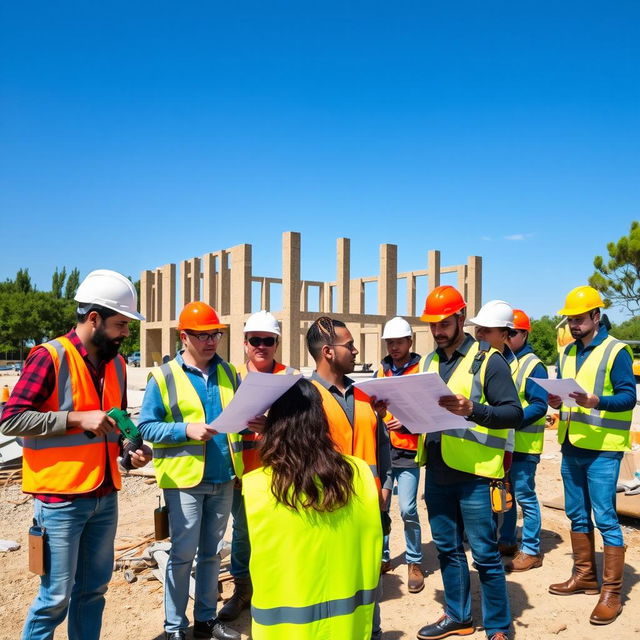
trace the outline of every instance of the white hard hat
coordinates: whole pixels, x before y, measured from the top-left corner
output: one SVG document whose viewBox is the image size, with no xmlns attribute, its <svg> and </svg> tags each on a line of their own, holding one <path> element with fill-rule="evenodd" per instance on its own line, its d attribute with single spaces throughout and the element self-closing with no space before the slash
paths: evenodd
<svg viewBox="0 0 640 640">
<path fill-rule="evenodd" d="M 497 327 L 514 328 L 514 319 L 513 308 L 507 302 L 500 300 L 492 300 L 483 305 L 476 316 L 468 319 L 468 323 L 478 326 L 490 328 Z"/>
<path fill-rule="evenodd" d="M 412 337 L 412 331 L 408 322 L 403 318 L 398 316 L 393 318 L 386 323 L 383 330 L 382 339 L 390 339 L 406 337 Z"/>
<path fill-rule="evenodd" d="M 132 319 L 141 320 L 146 320 L 137 310 L 137 295 L 136 290 L 132 282 L 120 273 L 110 270 L 100 269 L 90 272 L 80 284 L 74 298 L 79 303 L 78 308 L 79 313 L 86 312 L 91 305 L 98 305 L 114 311 Z"/>
<path fill-rule="evenodd" d="M 244 333 L 253 332 L 268 332 L 280 336 L 281 334 L 279 324 L 275 317 L 272 314 L 265 310 L 260 310 L 249 317 L 246 322 L 244 329 Z"/>
</svg>

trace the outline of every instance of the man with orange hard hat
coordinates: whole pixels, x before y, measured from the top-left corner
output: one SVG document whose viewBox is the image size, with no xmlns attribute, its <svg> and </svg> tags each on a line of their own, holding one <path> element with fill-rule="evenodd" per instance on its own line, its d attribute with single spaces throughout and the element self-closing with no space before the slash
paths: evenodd
<svg viewBox="0 0 640 640">
<path fill-rule="evenodd" d="M 571 537 L 574 559 L 572 576 L 565 582 L 550 585 L 549 592 L 558 595 L 571 595 L 577 593 L 600 594 L 599 600 L 590 617 L 591 624 L 602 625 L 612 623 L 622 611 L 621 596 L 625 554 L 624 542 L 616 511 L 616 486 L 623 452 L 630 449 L 630 428 L 636 400 L 636 388 L 632 365 L 632 355 L 629 346 L 610 336 L 601 321 L 600 309 L 605 305 L 597 290 L 589 286 L 579 286 L 567 294 L 564 307 L 557 313 L 566 316 L 573 340 L 560 354 L 557 369 L 558 378 L 574 378 L 585 392 L 570 394 L 576 405 L 563 404 L 561 397 L 549 394 L 548 405 L 561 411 L 557 437 L 562 446 L 562 474 L 565 498 L 565 511 L 571 522 Z M 598 584 L 595 559 L 594 526 L 591 513 L 604 541 L 604 562 L 601 592 Z"/>
<path fill-rule="evenodd" d="M 145 439 L 153 443 L 156 478 L 168 506 L 170 531 L 172 543 L 166 570 L 165 591 L 165 636 L 167 640 L 184 640 L 189 623 L 186 613 L 192 565 L 197 551 L 198 559 L 195 578 L 194 619 L 193 637 L 223 640 L 239 640 L 240 634 L 226 627 L 216 616 L 218 591 L 217 585 L 220 562 L 218 546 L 224 534 L 231 508 L 234 480 L 243 474 L 241 439 L 239 434 L 219 434 L 209 425 L 232 400 L 237 384 L 235 369 L 216 353 L 224 329 L 215 310 L 203 302 L 192 302 L 185 306 L 179 316 L 178 329 L 183 348 L 174 359 L 151 371 L 140 414 L 140 431 Z"/>
<path fill-rule="evenodd" d="M 421 628 L 416 636 L 421 640 L 434 640 L 454 635 L 471 635 L 475 630 L 471 615 L 470 576 L 462 540 L 466 533 L 480 581 L 484 625 L 488 640 L 509 640 L 511 618 L 504 570 L 498 550 L 495 522 L 491 506 L 489 481 L 504 478 L 503 460 L 512 427 L 522 421 L 522 410 L 508 364 L 502 354 L 485 342 L 478 342 L 463 330 L 466 314 L 466 301 L 453 286 L 439 286 L 427 296 L 422 321 L 428 321 L 437 349 L 420 360 L 420 371 L 438 373 L 451 390 L 452 394 L 439 398 L 440 406 L 468 421 L 468 426 L 445 430 L 420 437 L 416 461 L 426 465 L 425 497 L 432 536 L 438 550 L 445 595 L 445 612 L 438 620 Z"/>
</svg>

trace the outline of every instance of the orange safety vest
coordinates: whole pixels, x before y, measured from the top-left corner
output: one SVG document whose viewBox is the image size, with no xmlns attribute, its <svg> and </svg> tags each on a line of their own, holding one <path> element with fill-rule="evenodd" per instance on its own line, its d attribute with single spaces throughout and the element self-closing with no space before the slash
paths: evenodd
<svg viewBox="0 0 640 640">
<path fill-rule="evenodd" d="M 354 389 L 354 419 L 352 425 L 344 411 L 338 402 L 324 386 L 316 380 L 310 379 L 321 394 L 324 411 L 329 424 L 329 433 L 338 451 L 344 455 L 352 455 L 365 461 L 369 466 L 374 476 L 379 493 L 381 488 L 377 464 L 377 416 L 370 404 L 369 397 L 357 388 Z"/>
<path fill-rule="evenodd" d="M 242 435 L 242 453 L 244 468 L 243 475 L 262 466 L 262 463 L 258 449 L 258 443 L 261 437 L 260 434 L 252 432 L 250 434 Z M 297 373 L 297 370 L 291 367 L 288 367 L 276 361 L 272 374 L 290 374 Z M 238 382 L 241 382 L 242 378 L 247 374 L 248 371 L 246 363 L 237 368 Z"/>
<path fill-rule="evenodd" d="M 396 431 L 388 431 L 391 445 L 396 448 L 411 451 L 417 451 L 419 434 L 405 433 L 400 433 Z M 419 372 L 420 366 L 420 361 L 406 368 L 401 375 L 407 375 Z M 381 366 L 376 373 L 376 377 L 390 377 L 394 374 L 390 368 L 386 370 Z M 384 419 L 386 422 L 392 419 L 393 415 L 389 411 Z"/>
<path fill-rule="evenodd" d="M 121 489 L 121 479 L 117 461 L 120 450 L 118 433 L 111 433 L 106 436 L 90 439 L 81 428 L 69 428 L 64 435 L 45 437 L 23 437 L 23 491 L 29 493 L 62 494 L 83 494 L 94 490 L 103 483 L 108 463 L 115 488 Z M 75 411 L 108 410 L 115 407 L 121 408 L 125 389 L 125 361 L 119 354 L 105 365 L 102 398 L 98 396 L 92 377 L 83 358 L 70 340 L 64 336 L 33 348 L 32 353 L 37 349 L 46 349 L 52 358 L 55 369 L 55 388 L 49 397 L 40 407 L 39 411 Z"/>
</svg>

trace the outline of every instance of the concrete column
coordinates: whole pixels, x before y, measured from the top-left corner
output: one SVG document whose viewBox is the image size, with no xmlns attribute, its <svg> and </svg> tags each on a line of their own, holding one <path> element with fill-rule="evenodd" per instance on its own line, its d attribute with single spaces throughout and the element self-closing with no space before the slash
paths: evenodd
<svg viewBox="0 0 640 640">
<path fill-rule="evenodd" d="M 176 319 L 176 264 L 169 264 L 161 267 L 162 281 L 162 298 L 161 302 L 162 306 L 161 315 L 162 326 L 161 331 L 161 356 L 168 355 L 173 356 L 175 353 L 175 345 L 172 339 L 171 323 Z"/>
<path fill-rule="evenodd" d="M 364 285 L 362 279 L 357 278 L 355 279 L 351 279 L 350 284 L 350 314 L 364 314 Z"/>
<path fill-rule="evenodd" d="M 392 244 L 382 244 L 380 247 L 380 271 L 378 281 L 378 314 L 383 316 L 388 319 L 395 316 L 397 311 L 397 246 Z"/>
<path fill-rule="evenodd" d="M 202 264 L 202 272 L 203 276 L 202 289 L 202 301 L 217 309 L 217 288 L 216 267 L 216 253 L 208 253 L 203 257 Z"/>
<path fill-rule="evenodd" d="M 268 278 L 263 278 L 261 286 L 261 309 L 270 310 L 270 286 Z"/>
<path fill-rule="evenodd" d="M 408 275 L 407 278 L 407 293 L 406 291 L 407 299 L 406 303 L 407 311 L 407 316 L 411 317 L 416 315 L 416 277 L 412 275 Z"/>
<path fill-rule="evenodd" d="M 430 250 L 428 253 L 428 294 L 440 285 L 440 280 L 441 258 L 440 251 L 434 250 Z"/>
<path fill-rule="evenodd" d="M 200 300 L 200 285 L 201 263 L 200 258 L 191 258 L 180 263 L 180 277 L 181 289 L 180 294 L 181 308 L 187 304 L 194 301 Z"/>
<path fill-rule="evenodd" d="M 469 256 L 467 267 L 467 318 L 477 314 L 482 304 L 482 258 L 479 256 Z"/>
<path fill-rule="evenodd" d="M 467 277 L 467 265 L 457 265 L 457 287 L 463 296 L 466 301 L 468 296 Z"/>
<path fill-rule="evenodd" d="M 243 340 L 243 329 L 245 316 L 251 312 L 251 289 L 252 267 L 252 247 L 248 244 L 234 246 L 230 251 L 231 255 L 230 319 L 229 344 L 230 361 L 239 365 L 243 360 L 244 355 Z"/>
<path fill-rule="evenodd" d="M 284 232 L 282 246 L 282 336 L 282 358 L 284 363 L 290 366 L 297 367 L 301 366 L 300 359 L 301 346 L 300 323 L 301 267 L 300 261 L 301 253 L 301 238 L 299 232 Z"/>
<path fill-rule="evenodd" d="M 337 243 L 337 263 L 336 282 L 337 292 L 335 313 L 349 313 L 349 295 L 350 273 L 350 240 L 347 238 L 338 238 Z"/>
</svg>

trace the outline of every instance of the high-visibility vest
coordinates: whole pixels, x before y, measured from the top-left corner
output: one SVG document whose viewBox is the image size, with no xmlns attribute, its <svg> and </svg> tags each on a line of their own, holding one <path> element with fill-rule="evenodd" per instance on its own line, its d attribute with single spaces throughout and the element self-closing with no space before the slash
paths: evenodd
<svg viewBox="0 0 640 640">
<path fill-rule="evenodd" d="M 445 430 L 441 432 L 441 449 L 444 462 L 451 468 L 478 476 L 492 478 L 504 478 L 504 454 L 513 430 L 509 429 L 491 429 L 469 422 L 469 427 Z M 447 383 L 453 394 L 460 394 L 476 402 L 485 403 L 484 386 L 487 365 L 491 356 L 498 351 L 483 343 L 488 348 L 480 350 L 480 342 L 474 342 L 465 356 L 459 360 L 453 373 Z M 421 359 L 420 365 L 421 371 L 439 373 L 439 356 L 435 351 Z M 425 435 L 421 435 L 416 460 L 420 464 L 426 463 Z"/>
<path fill-rule="evenodd" d="M 182 442 L 168 444 L 162 443 L 153 443 L 153 459 L 157 483 L 160 488 L 188 488 L 198 485 L 204 478 L 206 441 L 187 440 Z M 166 413 L 165 422 L 206 423 L 206 412 L 199 395 L 181 365 L 175 359 L 152 370 L 149 375 L 153 377 L 158 386 Z M 216 367 L 217 381 L 221 404 L 223 409 L 229 404 L 235 392 L 236 384 L 236 371 L 229 363 L 222 361 Z M 235 475 L 240 478 L 243 473 L 241 436 L 231 432 L 228 436 L 228 442 Z"/>
<path fill-rule="evenodd" d="M 417 451 L 419 434 L 405 433 L 399 433 L 396 431 L 388 431 L 390 439 L 391 445 L 396 448 L 411 451 Z M 379 367 L 375 377 L 390 377 L 394 374 L 390 368 L 386 370 L 382 367 Z M 406 368 L 401 375 L 410 375 L 419 371 L 419 362 L 416 363 Z M 383 421 L 388 422 L 393 419 L 393 415 L 388 411 Z"/>
<path fill-rule="evenodd" d="M 262 464 L 259 452 L 257 448 L 261 437 L 260 434 L 252 432 L 241 436 L 243 465 L 245 474 L 261 466 Z M 282 375 L 299 373 L 296 369 L 276 362 L 272 374 L 278 374 Z M 248 372 L 247 365 L 243 364 L 237 368 L 238 381 L 241 382 Z"/>
<path fill-rule="evenodd" d="M 576 447 L 599 451 L 624 451 L 630 449 L 630 429 L 632 418 L 632 410 L 618 412 L 604 411 L 579 407 L 568 408 L 563 405 L 560 412 L 560 419 L 558 427 L 558 441 L 562 444 L 568 431 L 569 442 Z M 611 395 L 615 392 L 611 381 L 611 370 L 617 354 L 624 349 L 631 355 L 630 346 L 608 335 L 604 340 L 591 351 L 577 371 L 576 366 L 577 347 L 575 342 L 567 347 L 559 359 L 558 376 L 564 378 L 574 378 L 583 389 L 600 397 Z"/>
<path fill-rule="evenodd" d="M 108 463 L 114 488 L 121 489 L 121 478 L 116 459 L 120 452 L 119 433 L 110 433 L 105 436 L 91 438 L 80 428 L 68 428 L 64 435 L 41 437 L 23 437 L 23 491 L 30 493 L 57 494 L 80 494 L 92 491 L 103 483 Z M 55 387 L 51 395 L 38 409 L 43 412 L 54 411 L 83 411 L 100 410 L 107 411 L 112 408 L 121 408 L 125 389 L 125 362 L 119 354 L 105 365 L 102 398 L 98 393 L 85 361 L 68 337 L 61 336 L 52 341 L 35 347 L 32 353 L 37 349 L 45 349 L 51 356 L 55 370 Z"/>
<path fill-rule="evenodd" d="M 542 454 L 544 443 L 544 432 L 546 420 L 546 416 L 544 415 L 532 424 L 518 429 L 515 433 L 515 451 L 520 453 L 531 454 Z M 513 378 L 523 410 L 530 405 L 526 398 L 526 384 L 533 371 L 541 362 L 539 358 L 533 353 L 527 353 L 518 359 L 518 368 Z"/>
<path fill-rule="evenodd" d="M 252 639 L 257 640 L 370 640 L 375 596 L 379 579 L 382 542 L 378 496 L 374 480 L 364 461 L 354 457 L 346 456 L 354 468 L 354 494 L 346 506 L 330 512 L 320 512 L 302 508 L 295 510 L 277 502 L 271 491 L 271 469 L 261 467 L 243 477 L 243 491 L 251 551 L 249 567 L 253 585 L 251 608 L 252 620 Z"/>
<path fill-rule="evenodd" d="M 352 455 L 366 461 L 374 476 L 379 490 L 381 490 L 381 485 L 378 473 L 377 460 L 377 416 L 370 404 L 369 397 L 357 388 L 354 389 L 354 412 L 353 425 L 338 402 L 328 390 L 316 380 L 310 379 L 321 394 L 323 406 L 329 425 L 329 433 L 338 451 L 344 455 Z"/>
</svg>

